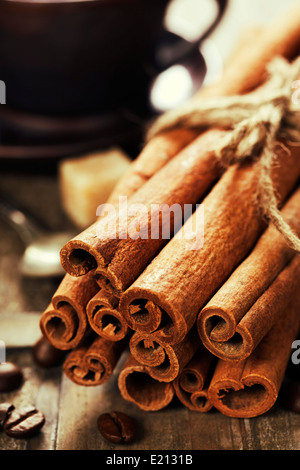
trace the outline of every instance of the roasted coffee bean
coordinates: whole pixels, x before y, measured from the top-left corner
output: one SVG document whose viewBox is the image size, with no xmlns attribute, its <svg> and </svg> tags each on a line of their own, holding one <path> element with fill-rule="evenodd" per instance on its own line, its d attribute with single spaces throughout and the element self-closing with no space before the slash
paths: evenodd
<svg viewBox="0 0 300 470">
<path fill-rule="evenodd" d="M 136 434 L 136 427 L 134 421 L 130 417 L 123 413 L 116 411 L 111 412 L 103 414 L 99 416 L 97 422 L 99 431 L 104 438 L 110 442 L 118 444 L 119 443 L 127 443 L 131 442 L 134 438 Z"/>
<path fill-rule="evenodd" d="M 4 430 L 7 435 L 11 437 L 18 438 L 27 438 L 31 437 L 37 433 L 41 429 L 45 422 L 45 416 L 33 406 L 29 405 L 18 410 L 14 409 L 10 414 L 8 418 L 4 424 Z"/>
<path fill-rule="evenodd" d="M 0 392 L 8 392 L 18 388 L 21 384 L 23 380 L 23 374 L 21 369 L 16 365 L 10 362 L 0 364 Z"/>
<path fill-rule="evenodd" d="M 41 367 L 46 368 L 56 367 L 62 363 L 66 355 L 66 351 L 63 351 L 55 348 L 46 338 L 42 336 L 35 344 L 32 349 L 32 353 L 35 363 Z"/>
<path fill-rule="evenodd" d="M 14 409 L 14 406 L 10 403 L 3 402 L 5 403 L 0 403 L 0 426 L 4 426 L 3 425 L 8 418 L 10 414 Z"/>
</svg>

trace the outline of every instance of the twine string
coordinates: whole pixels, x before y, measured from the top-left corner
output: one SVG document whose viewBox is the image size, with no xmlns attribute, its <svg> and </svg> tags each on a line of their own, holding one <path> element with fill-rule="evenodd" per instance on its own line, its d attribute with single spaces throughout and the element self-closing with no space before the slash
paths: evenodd
<svg viewBox="0 0 300 470">
<path fill-rule="evenodd" d="M 279 146 L 289 154 L 288 150 L 278 139 L 285 139 L 292 142 L 300 142 L 300 107 L 297 103 L 293 103 L 291 93 L 293 83 L 300 75 L 300 57 L 291 63 L 280 57 L 276 57 L 268 65 L 267 70 L 269 74 L 268 78 L 264 84 L 256 90 L 245 95 L 221 97 L 216 100 L 192 100 L 183 106 L 165 113 L 157 119 L 149 130 L 147 138 L 150 139 L 159 134 L 175 128 L 189 128 L 201 131 L 206 128 L 213 127 L 220 127 L 233 129 L 221 139 L 216 150 L 216 154 L 225 168 L 257 155 L 259 149 L 259 159 L 258 202 L 263 215 L 268 222 L 273 224 L 293 249 L 300 254 L 300 240 L 289 225 L 284 220 L 278 207 L 277 201 L 271 175 L 272 166 L 275 156 L 275 147 Z"/>
</svg>

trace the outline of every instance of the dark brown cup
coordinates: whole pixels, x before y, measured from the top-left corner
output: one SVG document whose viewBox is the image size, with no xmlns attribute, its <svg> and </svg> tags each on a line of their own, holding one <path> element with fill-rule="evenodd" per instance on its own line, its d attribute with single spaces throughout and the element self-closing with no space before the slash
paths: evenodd
<svg viewBox="0 0 300 470">
<path fill-rule="evenodd" d="M 36 1 L 20 0 L 0 0 L 0 79 L 6 83 L 6 103 L 11 107 L 23 111 L 48 115 L 71 115 L 117 109 L 136 98 L 141 99 L 149 81 L 149 66 L 153 59 L 154 47 L 163 28 L 164 11 L 169 0 L 40 0 Z"/>
</svg>

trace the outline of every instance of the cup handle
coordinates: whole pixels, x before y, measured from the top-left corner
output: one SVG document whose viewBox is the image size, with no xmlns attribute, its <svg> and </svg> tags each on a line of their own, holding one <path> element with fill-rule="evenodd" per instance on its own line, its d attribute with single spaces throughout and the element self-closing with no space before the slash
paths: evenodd
<svg viewBox="0 0 300 470">
<path fill-rule="evenodd" d="M 190 42 L 181 37 L 176 34 L 166 30 L 163 31 L 160 42 L 160 46 L 156 55 L 156 72 L 160 73 L 173 65 L 187 61 L 192 56 L 196 54 L 199 55 L 199 45 L 210 35 L 220 22 L 223 17 L 228 4 L 229 0 L 216 0 L 218 5 L 218 12 L 215 18 L 202 35 L 195 42 Z"/>
</svg>

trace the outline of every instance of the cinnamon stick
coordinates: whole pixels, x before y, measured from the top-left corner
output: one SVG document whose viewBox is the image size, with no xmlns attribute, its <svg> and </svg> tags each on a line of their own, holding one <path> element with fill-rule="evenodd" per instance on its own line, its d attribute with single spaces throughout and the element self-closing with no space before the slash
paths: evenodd
<svg viewBox="0 0 300 470">
<path fill-rule="evenodd" d="M 280 54 L 288 58 L 294 55 L 298 49 L 299 42 L 298 35 L 298 29 L 300 22 L 300 11 L 296 7 L 293 11 L 269 24 L 265 30 L 261 42 L 253 42 L 249 56 L 252 60 L 248 61 L 248 47 L 245 54 L 240 53 L 241 61 L 237 60 L 235 55 L 233 67 L 226 68 L 231 71 L 225 74 L 220 83 L 208 88 L 208 92 L 215 96 L 227 94 L 237 94 L 245 92 L 261 83 L 264 79 L 263 75 L 267 62 L 273 57 Z M 112 244 L 110 248 L 103 246 L 102 250 L 97 240 L 97 227 L 93 225 L 64 247 L 61 253 L 62 263 L 66 271 L 73 275 L 79 276 L 98 267 L 102 267 L 111 262 L 114 251 L 119 244 Z M 152 141 L 144 148 L 144 154 L 137 166 L 140 168 L 136 171 L 134 166 L 130 171 L 134 182 L 127 181 L 128 187 L 132 185 L 135 189 L 141 186 L 145 180 L 143 175 L 153 176 L 152 170 L 148 173 L 147 166 L 152 168 L 151 160 L 156 158 L 151 149 Z M 117 267 L 110 266 L 113 275 L 115 274 L 115 288 L 120 291 L 127 288 L 130 281 L 126 274 L 119 279 L 119 273 L 113 273 Z M 163 135 L 157 136 L 164 145 L 166 137 L 168 143 L 173 140 L 170 133 L 178 131 L 170 131 Z M 120 184 L 111 200 L 115 204 L 116 200 L 115 196 L 120 194 L 119 190 L 123 191 L 123 183 L 126 188 L 126 176 Z M 207 89 L 202 89 L 197 96 L 201 98 L 207 96 Z M 152 259 L 154 253 L 148 254 L 147 262 Z M 169 157 L 161 159 L 163 162 L 169 161 Z M 245 76 L 250 84 L 245 86 Z M 163 199 L 156 198 L 158 202 L 163 203 Z M 116 258 L 116 266 L 121 260 Z M 138 261 L 133 267 L 140 266 Z M 184 145 L 189 141 L 187 136 Z M 154 167 L 161 168 L 160 164 Z M 177 153 L 175 149 L 171 154 Z M 166 142 L 166 148 L 170 145 Z M 153 243 L 153 253 L 155 247 Z"/>
<path fill-rule="evenodd" d="M 128 215 L 116 214 L 112 213 L 97 222 L 65 245 L 61 251 L 61 259 L 64 269 L 73 276 L 79 276 L 97 268 L 107 272 L 107 280 L 111 282 L 113 288 L 117 295 L 126 289 L 136 278 L 165 244 L 183 220 L 183 209 L 185 204 L 195 205 L 204 194 L 213 184 L 221 173 L 214 150 L 216 140 L 223 136 L 226 131 L 216 130 L 210 130 L 201 135 L 179 153 L 136 192 L 130 199 L 128 207 Z M 130 216 L 130 208 L 136 204 L 143 204 L 143 210 Z M 138 226 L 138 237 L 134 236 Z M 166 211 L 166 215 L 162 217 L 162 211 Z M 157 233 L 153 237 L 153 228 Z"/>
<path fill-rule="evenodd" d="M 259 162 L 246 163 L 230 167 L 203 201 L 205 225 L 204 242 L 202 248 L 198 239 L 193 246 L 189 238 L 195 236 L 193 229 L 201 218 L 201 205 L 182 228 L 121 297 L 120 309 L 131 329 L 150 333 L 155 331 L 162 341 L 171 344 L 181 341 L 193 325 L 199 312 L 253 247 L 265 227 L 258 209 L 255 197 L 259 172 Z M 284 201 L 294 186 L 300 174 L 300 146 L 290 145 L 290 154 L 288 155 L 278 146 L 276 164 L 272 169 L 272 179 L 280 204 Z"/>
<path fill-rule="evenodd" d="M 143 410 L 148 411 L 158 411 L 170 404 L 174 396 L 174 389 L 171 382 L 160 382 L 152 378 L 149 374 L 149 370 L 147 367 L 140 364 L 130 355 L 129 355 L 125 364 L 119 375 L 118 382 L 119 389 L 121 394 L 124 399 L 133 403 Z"/>
<path fill-rule="evenodd" d="M 182 149 L 196 137 L 196 131 L 181 129 L 168 132 L 153 139 L 142 151 L 122 178 L 121 178 L 108 198 L 107 203 L 117 208 L 119 204 L 119 197 L 127 196 L 128 199 L 138 191 L 144 184 Z M 97 278 L 100 286 L 105 280 L 105 271 L 101 273 L 101 268 L 103 264 L 102 256 L 93 248 L 93 242 L 90 247 L 85 243 L 81 243 L 77 240 L 78 246 L 75 253 L 71 254 L 71 263 L 74 267 L 67 270 L 64 264 L 69 262 L 64 260 L 64 256 L 61 255 L 63 266 L 67 272 L 74 276 L 78 276 L 82 275 L 98 266 Z M 87 233 L 88 242 L 97 235 L 97 222 L 82 233 L 84 240 Z M 112 281 L 108 273 L 108 282 Z M 81 234 L 75 238 L 80 240 Z"/>
<path fill-rule="evenodd" d="M 208 391 L 208 396 L 213 405 L 223 414 L 231 417 L 246 418 L 258 416 L 268 411 L 276 402 L 291 352 L 291 346 L 298 333 L 300 324 L 299 307 L 299 290 L 297 294 L 284 308 L 277 322 L 249 357 L 243 361 L 233 362 L 225 361 L 220 359 L 217 363 Z"/>
<path fill-rule="evenodd" d="M 270 226 L 261 237 L 251 253 L 238 267 L 198 315 L 197 324 L 200 337 L 204 344 L 213 354 L 225 360 L 240 360 L 249 356 L 276 320 L 279 311 L 279 301 L 273 305 L 268 299 L 269 293 L 282 278 L 282 295 L 286 290 L 285 297 L 288 298 L 297 286 L 299 274 L 300 258 L 298 257 L 290 264 L 295 252 L 286 243 L 281 235 L 275 228 Z M 281 210 L 285 219 L 294 229 L 296 233 L 300 234 L 300 217 L 299 213 L 300 201 L 300 188 L 290 198 Z"/>
<path fill-rule="evenodd" d="M 118 310 L 118 299 L 102 288 L 89 302 L 86 309 L 88 321 L 91 327 L 97 334 L 106 339 L 112 341 L 121 341 L 129 332 L 129 328 L 124 318 Z"/>
<path fill-rule="evenodd" d="M 258 26 L 250 27 L 242 36 L 238 38 L 239 44 L 226 64 L 222 76 L 218 82 L 200 89 L 191 99 L 201 99 L 212 96 L 222 96 L 246 93 L 260 85 L 264 79 L 266 65 L 273 57 L 280 55 L 288 59 L 294 58 L 300 50 L 300 40 L 299 36 L 300 22 L 300 10 L 299 5 L 295 3 L 282 14 L 271 21 L 263 28 Z M 186 145 L 197 137 L 191 130 L 177 129 L 155 137 L 144 148 L 131 167 L 118 183 L 107 201 L 112 204 L 118 204 L 119 195 L 131 195 L 138 189 Z"/>
<path fill-rule="evenodd" d="M 282 14 L 271 21 L 263 28 L 256 26 L 248 28 L 238 39 L 238 46 L 225 65 L 222 76 L 218 82 L 200 89 L 191 99 L 201 99 L 214 96 L 225 96 L 246 93 L 260 85 L 264 80 L 266 64 L 275 56 L 280 55 L 288 59 L 293 59 L 300 51 L 300 40 L 299 36 L 300 22 L 300 10 L 299 5 L 295 3 Z M 118 204 L 119 195 L 128 195 L 128 197 L 136 191 L 186 145 L 197 137 L 191 130 L 177 129 L 161 135 L 157 136 L 148 143 L 126 173 L 120 180 L 108 200 L 112 204 Z"/>
<path fill-rule="evenodd" d="M 108 381 L 111 376 L 116 365 L 121 355 L 128 345 L 128 341 L 126 340 L 115 342 L 108 341 L 100 337 L 92 337 L 83 344 L 71 351 L 68 356 L 63 365 L 64 372 L 69 379 L 75 383 L 82 386 L 95 386 L 100 385 Z"/>
<path fill-rule="evenodd" d="M 106 267 L 101 268 L 97 266 L 97 268 L 94 272 L 94 276 L 96 281 L 101 289 L 104 289 L 110 295 L 114 296 L 119 301 L 121 294 L 121 293 L 116 286 L 116 282 L 115 277 L 113 274 L 108 271 Z"/>
<path fill-rule="evenodd" d="M 189 363 L 184 368 L 179 376 L 174 380 L 173 384 L 176 395 L 183 405 L 193 411 L 203 412 L 207 412 L 213 407 L 208 397 L 208 387 L 210 380 L 210 374 L 213 369 L 215 364 L 214 357 L 202 346 L 197 351 Z"/>
<path fill-rule="evenodd" d="M 163 344 L 160 339 L 155 334 L 135 333 L 131 338 L 129 345 L 132 356 L 141 364 L 148 367 L 149 375 L 159 381 L 170 382 L 176 379 L 186 365 L 191 359 L 201 344 L 197 333 L 197 329 L 195 328 L 189 332 L 181 342 L 174 345 Z"/>
<path fill-rule="evenodd" d="M 261 84 L 265 78 L 265 64 L 269 62 L 274 56 L 282 56 L 289 60 L 295 58 L 300 52 L 300 39 L 299 35 L 300 25 L 300 7 L 298 2 L 294 2 L 290 7 L 271 21 L 257 34 L 254 29 L 251 40 L 245 39 L 243 45 L 234 55 L 230 60 L 228 68 L 226 67 L 220 80 L 215 83 L 200 90 L 198 96 L 200 100 L 204 97 L 221 96 L 227 96 L 235 94 L 243 94 L 251 91 Z"/>
<path fill-rule="evenodd" d="M 107 203 L 118 206 L 119 202 L 119 196 L 127 196 L 128 198 L 140 189 L 144 184 L 179 152 L 197 136 L 197 132 L 187 129 L 182 129 L 178 130 L 173 130 L 158 136 L 151 140 L 142 150 L 138 157 L 133 161 L 128 170 L 121 178 L 108 198 Z"/>
<path fill-rule="evenodd" d="M 90 299 L 95 295 L 99 288 L 94 279 L 92 274 L 81 278 L 74 278 L 66 274 L 52 297 L 52 301 L 40 318 L 40 327 L 43 334 L 53 346 L 59 349 L 66 350 L 74 348 L 79 344 L 84 337 L 89 327 L 86 314 L 86 307 Z"/>
</svg>

